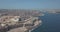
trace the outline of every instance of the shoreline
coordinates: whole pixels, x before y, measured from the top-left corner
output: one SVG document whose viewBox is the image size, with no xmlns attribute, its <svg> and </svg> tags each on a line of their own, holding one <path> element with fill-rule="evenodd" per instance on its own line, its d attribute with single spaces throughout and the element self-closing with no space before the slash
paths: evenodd
<svg viewBox="0 0 60 32">
<path fill-rule="evenodd" d="M 43 24 L 41 24 L 42 22 L 43 21 L 39 20 L 39 25 L 34 27 L 34 28 L 29 31 L 30 32 L 34 30 Z"/>
</svg>

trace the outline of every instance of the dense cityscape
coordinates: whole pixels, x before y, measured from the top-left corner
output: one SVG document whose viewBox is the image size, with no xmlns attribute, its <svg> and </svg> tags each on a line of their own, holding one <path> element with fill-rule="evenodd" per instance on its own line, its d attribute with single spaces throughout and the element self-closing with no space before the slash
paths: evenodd
<svg viewBox="0 0 60 32">
<path fill-rule="evenodd" d="M 42 16 L 42 12 L 41 15 L 40 14 L 40 12 L 36 10 L 29 11 L 27 10 L 12 10 L 14 11 L 10 10 L 12 11 L 6 10 L 2 9 L 4 10 L 0 10 L 0 12 L 3 12 L 1 13 L 0 14 L 0 31 L 3 32 L 19 32 L 17 31 L 22 32 L 28 32 L 36 28 L 41 25 L 41 20 L 37 17 L 40 16 Z"/>
</svg>

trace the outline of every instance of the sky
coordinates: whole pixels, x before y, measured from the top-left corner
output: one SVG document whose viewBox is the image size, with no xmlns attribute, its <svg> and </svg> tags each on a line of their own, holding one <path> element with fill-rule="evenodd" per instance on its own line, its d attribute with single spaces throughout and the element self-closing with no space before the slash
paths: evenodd
<svg viewBox="0 0 60 32">
<path fill-rule="evenodd" d="M 60 0 L 0 0 L 0 9 L 60 9 Z"/>
</svg>

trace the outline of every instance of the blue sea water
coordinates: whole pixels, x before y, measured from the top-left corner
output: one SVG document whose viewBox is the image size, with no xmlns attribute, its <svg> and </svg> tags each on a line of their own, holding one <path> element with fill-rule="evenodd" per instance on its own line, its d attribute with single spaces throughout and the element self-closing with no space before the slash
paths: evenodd
<svg viewBox="0 0 60 32">
<path fill-rule="evenodd" d="M 43 16 L 38 17 L 42 20 L 42 25 L 37 28 L 31 32 L 60 32 L 60 14 L 55 14 L 49 13 L 45 13 L 45 15 Z"/>
</svg>

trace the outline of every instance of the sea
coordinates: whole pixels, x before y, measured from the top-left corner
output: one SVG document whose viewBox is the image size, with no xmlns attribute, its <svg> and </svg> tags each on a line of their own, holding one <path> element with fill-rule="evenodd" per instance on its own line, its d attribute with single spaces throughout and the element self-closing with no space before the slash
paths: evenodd
<svg viewBox="0 0 60 32">
<path fill-rule="evenodd" d="M 34 30 L 31 32 L 60 32 L 60 14 L 48 13 L 44 13 L 44 16 L 39 16 L 39 17 L 42 21 L 42 25 L 38 27 Z"/>
</svg>

